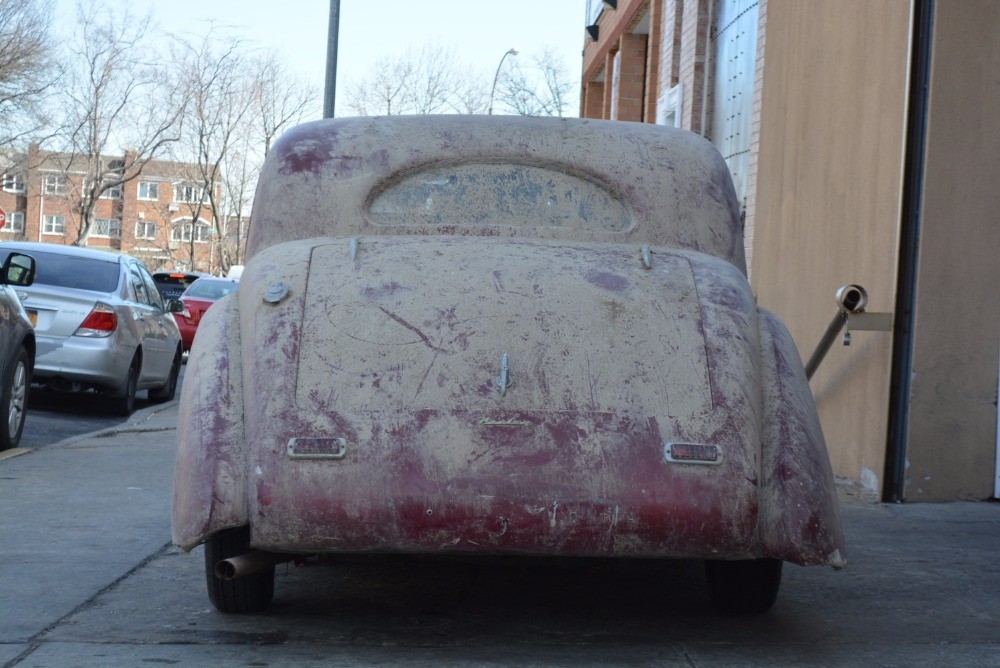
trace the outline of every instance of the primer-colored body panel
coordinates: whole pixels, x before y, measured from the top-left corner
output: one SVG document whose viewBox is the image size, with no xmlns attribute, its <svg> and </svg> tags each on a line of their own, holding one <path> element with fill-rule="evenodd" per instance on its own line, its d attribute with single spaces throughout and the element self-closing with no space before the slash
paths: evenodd
<svg viewBox="0 0 1000 668">
<path fill-rule="evenodd" d="M 744 274 L 729 181 L 713 186 L 721 160 L 709 145 L 686 134 L 613 123 L 527 119 L 359 119 L 306 125 L 286 135 L 269 157 L 255 204 L 250 254 L 238 294 L 207 313 L 188 369 L 179 432 L 174 541 L 188 549 L 222 528 L 249 523 L 253 547 L 279 552 L 466 552 L 739 559 L 772 556 L 800 563 L 841 563 L 843 547 L 826 456 L 804 377 L 790 341 L 777 336 L 770 316 L 761 319 Z M 713 462 L 667 457 L 667 443 L 705 444 Z M 622 141 L 643 149 L 625 158 Z"/>
</svg>

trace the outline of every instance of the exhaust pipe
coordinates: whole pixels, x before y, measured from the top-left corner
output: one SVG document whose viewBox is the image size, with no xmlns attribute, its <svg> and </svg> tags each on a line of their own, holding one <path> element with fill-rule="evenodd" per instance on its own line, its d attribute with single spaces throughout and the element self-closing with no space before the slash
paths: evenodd
<svg viewBox="0 0 1000 668">
<path fill-rule="evenodd" d="M 298 555 L 275 553 L 258 550 L 252 550 L 243 554 L 219 561 L 215 566 L 214 571 L 216 577 L 225 580 L 234 580 L 249 575 L 266 571 L 274 566 L 294 560 Z"/>
</svg>

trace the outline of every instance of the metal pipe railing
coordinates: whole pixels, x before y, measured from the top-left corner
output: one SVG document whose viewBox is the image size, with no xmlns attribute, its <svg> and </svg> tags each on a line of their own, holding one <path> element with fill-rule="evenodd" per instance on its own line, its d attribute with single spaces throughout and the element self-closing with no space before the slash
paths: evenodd
<svg viewBox="0 0 1000 668">
<path fill-rule="evenodd" d="M 836 293 L 836 298 L 838 310 L 820 341 L 805 366 L 806 377 L 810 380 L 825 357 L 833 343 L 841 331 L 848 323 L 850 315 L 862 313 L 867 305 L 868 299 L 866 290 L 858 285 L 851 284 L 841 287 Z M 845 338 L 844 345 L 850 345 L 849 331 Z"/>
</svg>

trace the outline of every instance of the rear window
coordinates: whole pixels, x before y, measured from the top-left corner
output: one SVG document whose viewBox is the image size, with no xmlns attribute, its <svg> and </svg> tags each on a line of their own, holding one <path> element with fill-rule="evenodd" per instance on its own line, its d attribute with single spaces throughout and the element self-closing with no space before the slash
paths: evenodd
<svg viewBox="0 0 1000 668">
<path fill-rule="evenodd" d="M 178 286 L 182 288 L 186 288 L 191 285 L 194 281 L 198 279 L 197 275 L 186 274 L 182 273 L 155 273 L 152 277 L 157 286 L 162 287 L 171 287 Z"/>
<path fill-rule="evenodd" d="M 65 255 L 41 251 L 31 250 L 21 251 L 34 257 L 36 261 L 36 273 L 34 283 L 52 286 L 87 290 L 108 293 L 116 292 L 120 277 L 119 264 L 117 260 L 106 260 Z M 10 253 L 2 253 L 2 263 Z"/>
<path fill-rule="evenodd" d="M 214 300 L 218 300 L 238 290 L 239 283 L 234 281 L 207 281 L 202 279 L 195 282 L 187 289 L 183 296 L 187 297 Z"/>
<path fill-rule="evenodd" d="M 422 225 L 468 227 L 503 224 L 510 226 L 618 232 L 631 228 L 633 221 L 624 203 L 607 186 L 561 170 L 529 165 L 502 163 L 469 163 L 467 164 L 434 166 L 407 176 L 391 184 L 374 198 L 369 207 L 370 219 L 379 225 Z"/>
</svg>

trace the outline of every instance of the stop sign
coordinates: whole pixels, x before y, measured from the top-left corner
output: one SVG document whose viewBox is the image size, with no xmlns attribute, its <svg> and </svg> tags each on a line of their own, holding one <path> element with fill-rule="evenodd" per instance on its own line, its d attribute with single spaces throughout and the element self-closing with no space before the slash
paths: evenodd
<svg viewBox="0 0 1000 668">
<path fill-rule="evenodd" d="M 2 229 L 5 225 L 7 220 L 7 216 L 5 211 L 1 208 L 0 209 L 0 229 Z"/>
</svg>

